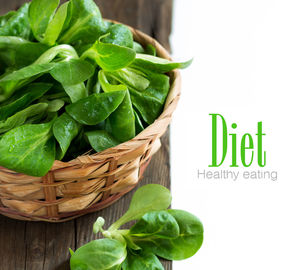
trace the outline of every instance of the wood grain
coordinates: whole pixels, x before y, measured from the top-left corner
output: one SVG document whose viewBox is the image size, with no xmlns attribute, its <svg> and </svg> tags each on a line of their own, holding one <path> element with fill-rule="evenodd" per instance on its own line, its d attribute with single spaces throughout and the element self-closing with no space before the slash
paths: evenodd
<svg viewBox="0 0 300 270">
<path fill-rule="evenodd" d="M 84 216 L 75 220 L 59 224 L 50 224 L 38 222 L 24 222 L 10 219 L 0 215 L 0 270 L 62 270 L 69 269 L 69 253 L 68 248 L 76 249 L 91 240 L 97 238 L 92 233 L 92 225 L 98 216 L 102 216 L 106 219 L 106 224 L 110 224 L 122 216 L 127 209 L 133 193 L 135 190 L 127 194 L 110 207 L 98 212 Z M 152 36 L 162 43 L 165 47 L 169 49 L 169 37 L 171 30 L 172 6 L 172 0 L 100 0 L 95 1 L 99 6 L 102 12 L 103 17 L 116 20 L 132 26 Z M 144 175 L 143 179 L 138 186 L 144 185 L 148 183 L 155 183 L 170 187 L 169 140 L 169 131 L 162 137 L 162 146 L 158 153 L 153 157 L 151 162 Z M 10 10 L 15 9 L 27 1 L 9 0 L 0 0 L 0 14 L 4 14 Z M 163 261 L 163 264 L 166 270 L 171 270 L 172 266 L 171 262 Z"/>
</svg>

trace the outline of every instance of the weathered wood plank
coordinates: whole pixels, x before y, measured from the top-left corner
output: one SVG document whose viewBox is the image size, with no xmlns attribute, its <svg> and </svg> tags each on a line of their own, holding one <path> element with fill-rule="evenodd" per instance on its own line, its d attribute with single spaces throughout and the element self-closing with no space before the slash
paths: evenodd
<svg viewBox="0 0 300 270">
<path fill-rule="evenodd" d="M 25 269 L 26 255 L 26 240 L 25 236 L 26 224 L 25 222 L 13 220 L 0 215 L 0 270 L 15 269 Z"/>
<path fill-rule="evenodd" d="M 102 216 L 106 219 L 106 223 L 110 224 L 120 217 L 127 209 L 134 190 L 110 207 L 99 212 L 82 217 L 76 220 L 60 224 L 54 224 L 38 223 L 17 221 L 1 216 L 0 217 L 0 270 L 33 270 L 37 269 L 50 270 L 60 270 L 69 269 L 69 256 L 68 247 L 75 249 L 91 240 L 96 238 L 92 233 L 92 224 L 98 216 Z M 172 0 L 98 0 L 97 3 L 102 11 L 103 17 L 119 21 L 125 23 L 145 32 L 156 38 L 167 48 L 169 48 L 169 36 L 171 29 Z M 162 139 L 162 147 L 159 151 L 153 158 L 145 173 L 144 178 L 138 186 L 150 183 L 158 183 L 170 188 L 169 141 L 169 132 Z M 15 9 L 23 3 L 29 1 L 15 0 L 0 0 L 0 14 L 4 14 L 10 10 Z M 169 270 L 172 268 L 170 262 L 163 262 L 165 269 Z"/>
</svg>

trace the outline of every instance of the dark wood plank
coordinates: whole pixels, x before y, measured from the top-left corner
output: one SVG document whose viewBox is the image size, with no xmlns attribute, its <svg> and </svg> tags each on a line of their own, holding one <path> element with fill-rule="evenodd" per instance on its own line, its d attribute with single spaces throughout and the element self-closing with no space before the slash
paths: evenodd
<svg viewBox="0 0 300 270">
<path fill-rule="evenodd" d="M 25 239 L 26 224 L 25 222 L 13 220 L 0 215 L 0 270 L 15 269 L 25 269 L 26 255 L 26 237 Z"/>
<path fill-rule="evenodd" d="M 108 208 L 93 214 L 87 215 L 76 220 L 60 224 L 52 224 L 16 221 L 2 216 L 0 216 L 0 270 L 33 270 L 37 269 L 50 270 L 58 270 L 69 269 L 69 255 L 68 248 L 75 249 L 95 238 L 92 232 L 92 225 L 98 216 L 102 216 L 106 219 L 106 224 L 110 224 L 120 217 L 127 209 L 134 191 L 132 191 L 117 202 Z M 117 20 L 132 26 L 156 38 L 167 48 L 169 48 L 169 35 L 171 30 L 172 0 L 100 0 L 96 1 L 100 8 L 104 17 L 110 19 Z M 148 183 L 158 183 L 170 188 L 169 139 L 169 130 L 162 139 L 162 147 L 159 151 L 153 158 L 146 171 L 143 179 L 138 186 L 144 185 Z M 18 7 L 23 3 L 29 1 L 13 0 L 0 0 L 0 15 Z M 172 263 L 163 261 L 166 270 L 172 269 Z"/>
</svg>

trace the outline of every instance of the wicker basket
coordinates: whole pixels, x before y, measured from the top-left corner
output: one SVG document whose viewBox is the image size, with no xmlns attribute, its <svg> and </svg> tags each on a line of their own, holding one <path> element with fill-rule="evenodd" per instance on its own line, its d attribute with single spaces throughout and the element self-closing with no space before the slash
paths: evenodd
<svg viewBox="0 0 300 270">
<path fill-rule="evenodd" d="M 0 213 L 9 217 L 22 220 L 37 221 L 60 222 L 72 219 L 80 216 L 109 206 L 136 186 L 152 156 L 160 147 L 160 138 L 165 132 L 171 120 L 172 114 L 176 107 L 180 96 L 180 75 L 178 69 L 169 73 L 171 88 L 163 112 L 155 122 L 131 140 L 97 154 L 81 156 L 69 162 L 56 161 L 47 175 L 43 177 L 33 177 L 19 173 L 0 167 Z M 157 55 L 170 60 L 168 52 L 156 41 L 147 35 L 130 27 L 135 40 L 143 45 L 152 44 L 157 50 Z"/>
</svg>

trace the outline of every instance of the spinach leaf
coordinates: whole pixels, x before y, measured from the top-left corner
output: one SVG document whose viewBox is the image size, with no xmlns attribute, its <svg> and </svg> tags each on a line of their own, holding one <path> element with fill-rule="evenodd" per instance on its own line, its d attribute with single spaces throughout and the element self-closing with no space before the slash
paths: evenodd
<svg viewBox="0 0 300 270">
<path fill-rule="evenodd" d="M 149 184 L 140 188 L 134 194 L 128 211 L 106 231 L 102 228 L 106 221 L 100 216 L 93 225 L 93 230 L 95 234 L 101 232 L 105 239 L 93 241 L 82 247 L 75 252 L 71 251 L 71 270 L 73 257 L 78 253 L 79 258 L 73 266 L 79 267 L 73 269 L 112 269 L 135 270 L 162 270 L 164 269 L 156 255 L 171 260 L 180 260 L 188 258 L 192 256 L 198 251 L 202 244 L 203 238 L 203 227 L 198 218 L 187 212 L 180 210 L 166 210 L 170 203 L 171 199 L 169 190 L 160 185 Z M 136 224 L 132 226 L 130 230 L 117 230 L 120 226 L 129 221 L 140 218 Z M 127 253 L 117 252 L 115 247 L 115 243 L 127 250 Z M 115 258 L 111 258 L 111 254 L 115 254 Z M 113 242 L 104 243 L 104 240 Z"/>
<path fill-rule="evenodd" d="M 109 82 L 104 71 L 102 70 L 100 70 L 98 75 L 99 81 L 101 86 L 104 91 L 104 92 L 119 91 L 126 91 L 128 89 L 125 85 L 121 84 L 114 85 L 109 83 Z"/>
<path fill-rule="evenodd" d="M 157 257 L 152 253 L 143 251 L 140 252 L 129 252 L 128 251 L 126 260 L 123 262 L 122 267 L 123 270 L 164 270 L 164 268 Z"/>
<path fill-rule="evenodd" d="M 79 100 L 88 96 L 87 90 L 83 82 L 92 76 L 94 72 L 94 67 L 89 63 L 83 60 L 79 59 L 72 59 L 69 61 L 64 61 L 57 64 L 55 66 L 50 72 L 54 79 L 60 82 L 71 99 L 73 103 Z"/>
<path fill-rule="evenodd" d="M 136 53 L 144 53 L 145 51 L 141 44 L 135 41 L 133 43 L 133 48 Z"/>
<path fill-rule="evenodd" d="M 200 248 L 202 244 L 203 240 L 203 226 L 199 219 L 193 215 L 185 211 L 181 210 L 175 210 L 167 210 L 175 219 L 179 227 L 180 232 L 178 237 L 174 238 L 162 238 L 154 236 L 142 239 L 143 238 L 135 238 L 135 243 L 144 249 L 148 250 L 161 257 L 170 260 L 182 260 L 190 257 L 194 255 Z"/>
<path fill-rule="evenodd" d="M 76 51 L 71 46 L 67 45 L 60 45 L 51 48 L 45 52 L 32 64 L 23 68 L 13 72 L 5 76 L 0 79 L 0 102 L 6 99 L 11 96 L 14 92 L 20 88 L 36 79 L 45 73 L 48 72 L 55 67 L 58 63 L 50 63 L 53 59 L 59 55 L 63 57 L 63 59 L 67 59 L 69 60 L 73 58 L 78 58 Z"/>
<path fill-rule="evenodd" d="M 89 125 L 94 125 L 98 124 L 107 118 L 112 112 L 116 110 L 123 100 L 126 92 L 124 91 L 115 91 L 113 92 L 97 94 L 94 94 L 86 98 L 80 100 L 75 103 L 66 106 L 66 110 L 70 116 L 71 116 L 77 121 L 82 124 Z"/>
<path fill-rule="evenodd" d="M 0 36 L 16 36 L 21 37 L 28 40 L 29 39 L 31 34 L 31 30 L 28 17 L 28 13 L 29 3 L 26 3 L 22 6 L 21 6 L 17 12 L 13 13 L 3 26 L 0 29 Z"/>
<path fill-rule="evenodd" d="M 48 49 L 46 45 L 39 43 L 31 42 L 20 37 L 8 36 L 0 36 L 0 58 L 7 66 L 11 66 L 19 68 L 32 64 L 38 57 Z"/>
<path fill-rule="evenodd" d="M 68 23 L 69 27 L 63 32 L 59 39 L 59 43 L 71 44 L 76 41 L 80 41 L 84 43 L 93 43 L 98 39 L 100 35 L 104 33 L 105 29 L 102 21 L 102 17 L 100 12 L 97 6 L 93 0 L 71 0 L 69 4 L 70 6 L 69 10 L 70 14 L 70 22 Z"/>
<path fill-rule="evenodd" d="M 108 71 L 112 71 L 117 70 L 123 68 L 127 66 L 134 61 L 136 53 L 133 49 L 128 48 L 113 44 L 105 43 L 97 41 L 93 46 L 82 54 L 81 58 L 84 59 L 88 57 L 92 59 L 103 69 Z"/>
<path fill-rule="evenodd" d="M 169 76 L 162 74 L 151 73 L 151 71 L 148 75 L 148 79 L 150 80 L 150 84 L 148 88 L 142 92 L 136 90 L 132 88 L 129 88 L 132 102 L 134 106 L 139 112 L 144 121 L 148 124 L 152 124 L 158 117 L 162 113 L 166 98 L 169 92 Z"/>
<path fill-rule="evenodd" d="M 156 56 L 156 49 L 152 44 L 148 44 L 146 45 L 145 54 L 146 54 L 154 56 Z"/>
<path fill-rule="evenodd" d="M 10 97 L 14 92 L 27 84 L 28 84 L 34 80 L 42 74 L 49 71 L 53 68 L 55 64 L 53 63 L 49 63 L 45 64 L 33 64 L 13 72 L 4 77 L 0 79 L 0 102 Z"/>
<path fill-rule="evenodd" d="M 50 46 L 54 45 L 60 34 L 64 26 L 67 19 L 69 2 L 66 2 L 60 6 L 53 18 L 49 23 L 46 29 L 43 40 L 42 42 Z"/>
<path fill-rule="evenodd" d="M 73 103 L 79 101 L 79 100 L 87 97 L 88 95 L 87 89 L 86 88 L 83 82 L 75 85 L 63 85 L 65 91 L 68 95 Z"/>
<path fill-rule="evenodd" d="M 112 134 L 118 141 L 123 142 L 127 141 L 131 139 L 135 136 L 135 119 L 129 92 L 127 89 L 126 92 L 124 99 L 118 108 L 113 112 L 111 114 L 108 119 L 111 128 Z"/>
<path fill-rule="evenodd" d="M 43 113 L 47 110 L 48 104 L 44 103 L 38 103 L 40 104 L 35 104 L 30 106 L 23 110 L 18 112 L 4 121 L 0 121 L 0 133 L 3 133 L 8 131 L 18 126 L 23 125 L 26 121 L 28 119 L 31 117 L 38 115 L 43 115 Z"/>
<path fill-rule="evenodd" d="M 72 141 L 77 135 L 79 132 L 80 128 L 80 124 L 78 123 L 71 117 L 66 113 L 65 113 L 56 119 L 53 125 L 53 133 L 56 139 L 59 143 L 60 147 L 56 154 L 57 159 L 60 160 L 63 158 L 67 151 Z"/>
<path fill-rule="evenodd" d="M 0 165 L 12 170 L 13 170 L 30 175 L 40 177 L 45 175 L 51 168 L 55 159 L 55 141 L 52 135 L 52 122 L 48 122 L 50 123 L 34 125 L 29 124 L 18 127 L 6 133 L 0 140 Z"/>
<path fill-rule="evenodd" d="M 117 221 L 109 227 L 109 231 L 117 230 L 121 226 L 126 223 L 132 220 L 135 220 L 140 218 L 145 214 L 150 211 L 156 211 L 163 210 L 167 209 L 170 205 L 171 201 L 171 196 L 170 191 L 166 188 L 160 185 L 154 184 L 149 184 L 138 189 L 134 194 L 131 201 L 128 211 Z"/>
<path fill-rule="evenodd" d="M 6 23 L 12 16 L 16 14 L 16 11 L 9 11 L 9 12 L 1 16 L 0 17 L 0 27 L 3 27 Z"/>
<path fill-rule="evenodd" d="M 106 131 L 104 130 L 98 130 L 96 131 L 90 131 L 85 133 L 86 136 L 89 142 L 92 147 L 96 152 L 100 152 L 115 146 L 121 143 L 119 142 Z"/>
<path fill-rule="evenodd" d="M 100 93 L 101 89 L 101 85 L 98 79 L 98 76 L 99 70 L 100 69 L 96 68 L 92 77 L 89 78 L 87 84 L 87 92 L 90 94 L 96 93 Z"/>
<path fill-rule="evenodd" d="M 120 24 L 115 24 L 111 25 L 106 33 L 109 33 L 109 35 L 103 38 L 101 42 L 115 44 L 121 46 L 130 47 L 128 48 L 133 48 L 133 36 L 131 32 L 127 26 Z"/>
<path fill-rule="evenodd" d="M 30 4 L 29 11 L 29 19 L 31 28 L 33 33 L 35 37 L 38 41 L 43 42 L 44 36 L 45 33 L 50 21 L 51 21 L 59 4 L 59 0 L 32 0 Z"/>
<path fill-rule="evenodd" d="M 192 63 L 192 59 L 188 61 L 180 63 L 181 62 L 172 62 L 166 59 L 146 54 L 136 54 L 136 58 L 133 63 L 132 66 L 138 68 L 145 69 L 143 70 L 148 70 L 159 73 L 165 73 L 170 71 L 174 69 L 180 68 L 182 69 L 187 67 Z"/>
<path fill-rule="evenodd" d="M 170 214 L 166 211 L 153 211 L 145 214 L 130 230 L 130 234 L 132 237 L 149 238 L 149 237 L 154 238 L 175 238 L 179 236 L 179 227 L 175 218 Z"/>
<path fill-rule="evenodd" d="M 140 247 L 133 242 L 132 238 L 129 233 L 121 233 L 122 236 L 126 243 L 127 247 L 128 250 L 131 251 L 140 251 L 141 249 Z M 104 233 L 105 235 L 105 230 Z M 124 231 L 126 231 L 125 229 Z"/>
<path fill-rule="evenodd" d="M 34 101 L 38 99 L 44 95 L 51 87 L 52 86 L 51 84 L 43 83 L 34 83 L 29 85 L 25 91 L 24 95 L 20 96 L 22 97 L 17 98 L 17 96 L 14 96 L 12 101 L 6 105 L 2 106 L 0 106 L 0 121 L 3 120 L 31 104 Z"/>
<path fill-rule="evenodd" d="M 150 82 L 146 77 L 145 79 L 146 75 L 140 71 L 128 67 L 112 72 L 105 72 L 107 77 L 108 76 L 112 78 L 113 78 L 121 83 L 133 88 L 139 91 L 144 91 L 149 86 Z"/>
<path fill-rule="evenodd" d="M 101 239 L 92 241 L 76 250 L 76 251 L 71 257 L 70 264 L 71 270 L 96 269 L 106 270 L 111 269 L 120 269 L 120 266 L 125 259 L 127 255 L 126 247 L 117 240 L 109 239 Z"/>
<path fill-rule="evenodd" d="M 144 127 L 142 122 L 137 112 L 134 109 L 135 123 L 136 134 L 138 134 L 144 130 Z"/>
<path fill-rule="evenodd" d="M 68 161 L 86 153 L 86 152 L 91 150 L 91 147 L 89 143 L 86 138 L 85 133 L 85 128 L 81 127 L 79 132 L 78 134 L 73 140 L 63 160 Z"/>
<path fill-rule="evenodd" d="M 64 60 L 69 61 L 69 60 L 74 58 L 77 59 L 78 57 L 76 50 L 71 46 L 66 44 L 62 44 L 64 45 L 58 45 L 49 49 L 40 56 L 33 64 L 40 64 L 49 63 L 57 57 L 59 56 L 61 61 Z"/>
<path fill-rule="evenodd" d="M 72 59 L 68 61 L 64 61 L 56 64 L 50 72 L 54 79 L 58 81 L 63 85 L 73 85 L 78 84 L 85 81 L 92 76 L 94 72 L 94 68 L 91 64 L 86 61 L 79 59 Z"/>
<path fill-rule="evenodd" d="M 57 112 L 61 109 L 62 109 L 65 103 L 62 99 L 53 99 L 55 100 L 48 101 L 48 100 L 44 102 L 48 104 L 48 108 L 47 111 L 50 112 Z"/>
</svg>

